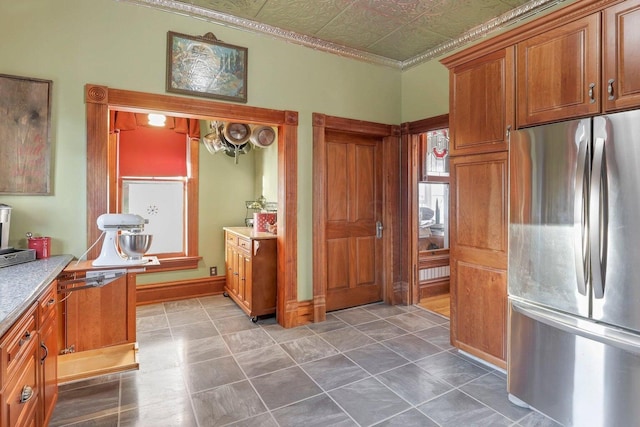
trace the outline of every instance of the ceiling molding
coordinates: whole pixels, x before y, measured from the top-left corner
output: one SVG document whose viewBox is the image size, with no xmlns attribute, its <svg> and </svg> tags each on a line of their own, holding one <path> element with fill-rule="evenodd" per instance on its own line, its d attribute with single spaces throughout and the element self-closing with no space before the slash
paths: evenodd
<svg viewBox="0 0 640 427">
<path fill-rule="evenodd" d="M 310 36 L 301 34 L 265 24 L 178 1 L 170 0 L 114 0 L 149 7 L 200 19 L 236 29 L 268 35 L 289 42 L 329 53 L 370 63 L 404 70 L 438 57 L 484 37 L 491 33 L 512 25 L 560 3 L 565 0 L 533 0 L 468 31 L 458 37 L 405 61 L 400 61 L 365 52 L 361 50 L 350 48 Z"/>
</svg>

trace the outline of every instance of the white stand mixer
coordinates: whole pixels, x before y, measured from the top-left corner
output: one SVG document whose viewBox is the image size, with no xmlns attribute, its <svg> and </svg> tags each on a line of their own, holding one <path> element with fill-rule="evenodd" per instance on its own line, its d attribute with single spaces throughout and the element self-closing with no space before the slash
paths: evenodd
<svg viewBox="0 0 640 427">
<path fill-rule="evenodd" d="M 92 263 L 93 266 L 132 266 L 145 264 L 149 262 L 149 258 L 143 258 L 142 255 L 148 248 L 151 242 L 151 235 L 138 234 L 144 229 L 144 225 L 149 221 L 136 214 L 101 214 L 97 220 L 97 225 L 99 229 L 106 232 L 100 254 Z M 140 250 L 139 253 L 126 255 L 120 252 L 119 248 L 118 239 L 120 231 L 126 231 L 137 237 L 146 237 L 145 248 L 136 248 L 136 251 Z"/>
</svg>

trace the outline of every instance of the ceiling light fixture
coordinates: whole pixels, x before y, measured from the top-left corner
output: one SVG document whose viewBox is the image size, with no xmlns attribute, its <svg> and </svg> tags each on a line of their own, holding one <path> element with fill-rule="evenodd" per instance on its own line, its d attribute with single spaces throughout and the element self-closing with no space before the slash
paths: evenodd
<svg viewBox="0 0 640 427">
<path fill-rule="evenodd" d="M 166 120 L 166 116 L 162 114 L 156 114 L 150 113 L 152 114 L 148 114 L 148 121 L 149 125 L 153 126 L 164 127 L 165 125 Z"/>
</svg>

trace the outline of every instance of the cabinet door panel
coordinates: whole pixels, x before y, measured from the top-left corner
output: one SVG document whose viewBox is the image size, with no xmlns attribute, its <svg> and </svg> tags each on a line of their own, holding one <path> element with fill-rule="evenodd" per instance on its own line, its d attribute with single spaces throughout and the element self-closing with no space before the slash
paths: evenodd
<svg viewBox="0 0 640 427">
<path fill-rule="evenodd" d="M 517 64 L 516 80 L 517 84 L 517 109 L 518 127 L 539 123 L 548 122 L 600 112 L 599 94 L 600 32 L 600 14 L 594 14 L 530 38 L 517 44 L 516 50 Z"/>
<path fill-rule="evenodd" d="M 479 351 L 481 356 L 488 355 L 502 361 L 506 360 L 506 314 L 507 292 L 507 277 L 506 270 L 491 268 L 458 260 L 452 270 L 452 282 L 456 290 L 455 295 L 455 338 L 462 349 L 475 353 Z"/>
<path fill-rule="evenodd" d="M 451 161 L 451 292 L 451 331 L 453 341 L 457 347 L 499 366 L 505 366 L 507 275 L 507 152 L 455 157 Z"/>
<path fill-rule="evenodd" d="M 507 234 L 507 152 L 458 157 L 452 159 L 451 174 L 451 249 L 455 256 L 462 257 L 499 268 L 506 268 Z"/>
<path fill-rule="evenodd" d="M 456 68 L 450 73 L 451 85 L 451 111 L 450 115 L 451 127 L 450 131 L 451 141 L 450 148 L 452 157 L 457 155 L 507 150 L 507 143 L 505 137 L 507 128 L 512 125 L 513 97 L 513 50 L 508 48 Z"/>
<path fill-rule="evenodd" d="M 603 83 L 603 99 L 605 103 L 605 109 L 609 111 L 640 106 L 640 57 L 637 53 L 640 49 L 640 0 L 628 0 L 605 10 L 603 20 L 605 39 L 604 50 Z"/>
</svg>

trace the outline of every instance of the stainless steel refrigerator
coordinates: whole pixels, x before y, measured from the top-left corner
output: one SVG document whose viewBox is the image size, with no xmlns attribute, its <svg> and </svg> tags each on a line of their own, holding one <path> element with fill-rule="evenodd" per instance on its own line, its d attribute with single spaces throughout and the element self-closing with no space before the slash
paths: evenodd
<svg viewBox="0 0 640 427">
<path fill-rule="evenodd" d="M 534 127 L 512 133 L 510 145 L 510 186 L 509 265 L 508 391 L 511 401 L 529 406 L 568 426 L 634 426 L 640 424 L 640 110 Z"/>
</svg>

